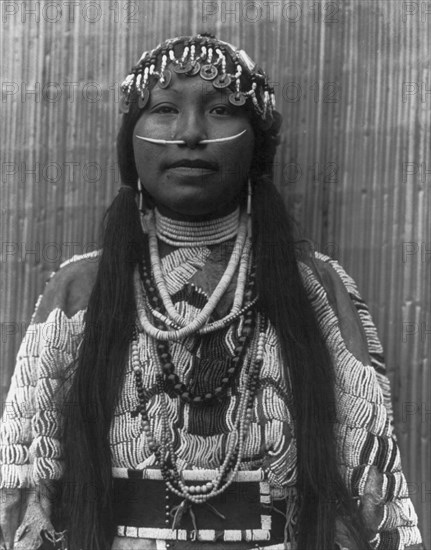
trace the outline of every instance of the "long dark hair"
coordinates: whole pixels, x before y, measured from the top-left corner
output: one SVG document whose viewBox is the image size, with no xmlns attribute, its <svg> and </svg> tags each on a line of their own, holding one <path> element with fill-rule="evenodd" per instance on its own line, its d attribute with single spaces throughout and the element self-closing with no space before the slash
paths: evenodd
<svg viewBox="0 0 431 550">
<path fill-rule="evenodd" d="M 342 518 L 353 539 L 361 550 L 368 548 L 366 533 L 359 512 L 350 497 L 337 466 L 336 445 L 333 429 L 335 414 L 334 376 L 330 357 L 313 310 L 301 281 L 292 226 L 280 196 L 273 183 L 272 168 L 281 120 L 278 116 L 270 129 L 262 130 L 252 116 L 255 138 L 255 154 L 250 176 L 254 190 L 253 201 L 254 220 L 253 247 L 257 263 L 257 284 L 259 295 L 259 306 L 273 324 L 279 337 L 286 376 L 291 385 L 297 442 L 297 459 L 299 507 L 298 529 L 300 550 L 329 550 L 334 547 L 335 517 Z M 118 194 L 106 214 L 103 247 L 96 280 L 86 312 L 84 335 L 68 398 L 64 426 L 65 474 L 63 480 L 62 510 L 68 532 L 70 550 L 106 550 L 111 547 L 115 532 L 112 509 L 111 451 L 109 441 L 109 431 L 114 411 L 121 389 L 136 310 L 133 291 L 133 271 L 142 254 L 145 242 L 133 193 L 123 191 Z M 123 183 L 136 189 L 138 177 L 134 160 L 132 143 L 133 129 L 140 115 L 137 105 L 132 102 L 130 112 L 124 116 L 117 143 L 120 169 Z"/>
</svg>

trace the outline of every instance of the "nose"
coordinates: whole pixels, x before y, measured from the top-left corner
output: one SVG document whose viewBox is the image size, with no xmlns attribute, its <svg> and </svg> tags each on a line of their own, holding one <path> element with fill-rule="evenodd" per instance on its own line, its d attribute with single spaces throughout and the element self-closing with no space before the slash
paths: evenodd
<svg viewBox="0 0 431 550">
<path fill-rule="evenodd" d="M 198 106 L 195 106 L 183 111 L 178 118 L 177 125 L 176 139 L 185 141 L 186 146 L 192 149 L 198 147 L 200 141 L 208 138 L 204 115 L 199 112 Z"/>
</svg>

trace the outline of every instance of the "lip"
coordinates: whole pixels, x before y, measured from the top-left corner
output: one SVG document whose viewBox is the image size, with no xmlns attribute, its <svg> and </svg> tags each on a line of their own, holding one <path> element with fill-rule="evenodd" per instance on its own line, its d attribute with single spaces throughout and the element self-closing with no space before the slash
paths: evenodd
<svg viewBox="0 0 431 550">
<path fill-rule="evenodd" d="M 168 171 L 170 174 L 174 174 L 179 177 L 186 177 L 190 178 L 191 177 L 196 178 L 196 177 L 200 178 L 216 173 L 216 171 L 212 169 L 204 168 L 197 168 L 182 166 L 178 166 L 173 168 L 169 168 Z"/>
<path fill-rule="evenodd" d="M 179 159 L 168 166 L 169 169 L 181 168 L 188 169 L 198 169 L 202 172 L 203 170 L 207 171 L 216 171 L 218 168 L 217 164 L 213 162 L 200 159 L 193 159 L 195 160 L 187 159 Z"/>
</svg>

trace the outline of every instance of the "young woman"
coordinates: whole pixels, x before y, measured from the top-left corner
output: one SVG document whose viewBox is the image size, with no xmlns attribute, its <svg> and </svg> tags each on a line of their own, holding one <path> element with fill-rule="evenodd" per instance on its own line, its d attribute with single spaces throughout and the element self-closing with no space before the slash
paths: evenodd
<svg viewBox="0 0 431 550">
<path fill-rule="evenodd" d="M 170 39 L 144 54 L 123 84 L 123 121 L 118 138 L 118 152 L 123 184 L 107 213 L 103 251 L 71 259 L 50 279 L 21 348 L 2 425 L 2 485 L 6 498 L 0 519 L 6 548 L 29 549 L 54 547 L 74 550 L 233 549 L 415 549 L 422 548 L 416 515 L 409 500 L 397 445 L 392 435 L 389 386 L 374 325 L 353 281 L 336 262 L 294 243 L 290 222 L 273 183 L 272 167 L 281 121 L 267 77 L 245 53 L 207 34 Z"/>
</svg>

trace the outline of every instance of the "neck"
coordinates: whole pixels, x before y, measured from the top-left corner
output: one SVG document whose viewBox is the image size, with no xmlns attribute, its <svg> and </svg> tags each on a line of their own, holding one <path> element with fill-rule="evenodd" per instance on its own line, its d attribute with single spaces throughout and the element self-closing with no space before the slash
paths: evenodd
<svg viewBox="0 0 431 550">
<path fill-rule="evenodd" d="M 216 209 L 216 210 L 206 213 L 184 213 L 175 211 L 161 204 L 157 204 L 156 208 L 160 214 L 172 220 L 190 222 L 205 222 L 222 218 L 230 214 L 238 209 L 238 201 L 235 200 Z"/>
</svg>

